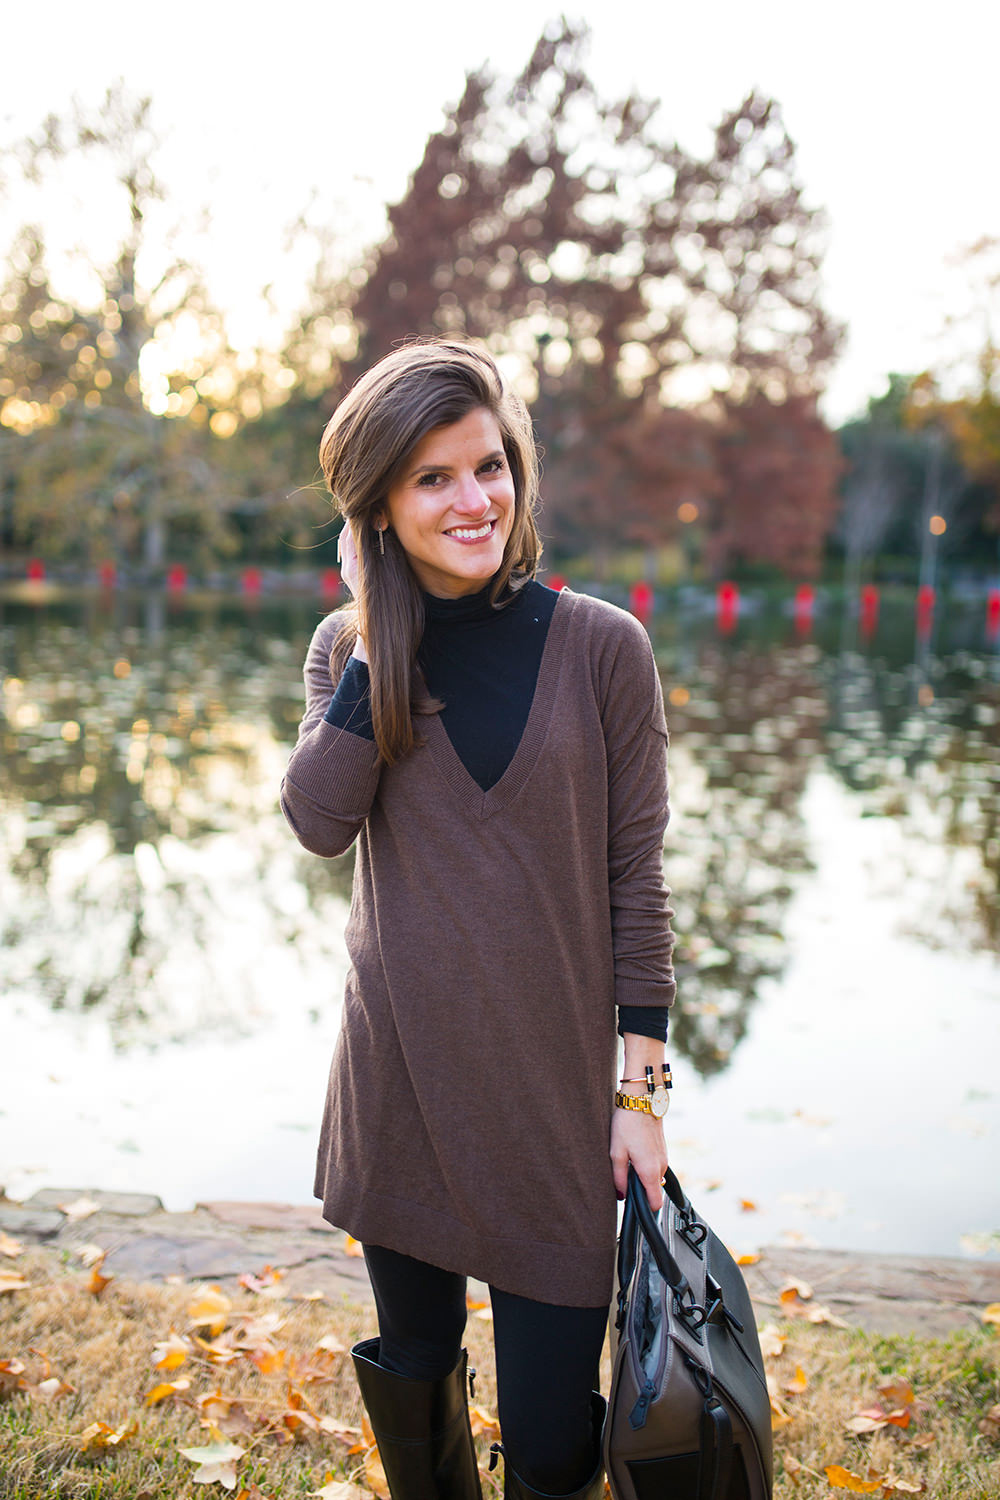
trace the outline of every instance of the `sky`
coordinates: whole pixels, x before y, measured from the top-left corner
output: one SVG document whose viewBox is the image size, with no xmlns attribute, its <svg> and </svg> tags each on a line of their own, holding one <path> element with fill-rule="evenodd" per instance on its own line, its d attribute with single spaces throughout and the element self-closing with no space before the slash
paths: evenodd
<svg viewBox="0 0 1000 1500">
<path fill-rule="evenodd" d="M 37 9 L 7 0 L 3 27 L 6 64 L 0 111 L 3 140 L 66 108 L 73 93 L 94 104 L 116 77 L 153 99 L 155 121 L 167 140 L 159 162 L 174 213 L 212 209 L 212 232 L 203 249 L 211 288 L 249 341 L 261 319 L 260 288 L 271 281 L 292 300 L 303 269 L 285 255 L 286 228 L 306 207 L 359 244 L 378 235 L 385 204 L 401 198 L 427 138 L 462 91 L 465 73 L 485 63 L 502 76 L 520 70 L 547 20 L 559 13 L 533 0 L 506 0 L 502 7 L 424 0 L 420 6 L 335 0 L 289 0 L 265 8 L 224 0 L 178 0 L 164 8 L 139 0 L 105 0 L 97 7 L 50 0 L 40 27 Z M 777 99 L 794 142 L 806 201 L 826 212 L 829 222 L 824 301 L 848 325 L 848 342 L 829 383 L 823 409 L 834 423 L 862 410 L 892 370 L 911 372 L 949 360 L 956 346 L 945 321 L 969 305 L 968 275 L 954 262 L 965 245 L 1000 233 L 1000 172 L 995 159 L 996 59 L 1000 52 L 1000 7 L 991 0 L 957 0 L 932 6 L 924 0 L 841 0 L 837 5 L 719 0 L 710 6 L 677 5 L 673 0 L 582 0 L 566 14 L 591 26 L 590 73 L 601 91 L 660 98 L 663 129 L 690 149 L 706 148 L 714 122 L 755 87 Z M 79 197 L 47 204 L 53 222 L 98 240 L 106 218 L 98 195 Z M 9 242 L 13 204 L 0 200 L 0 242 Z"/>
</svg>

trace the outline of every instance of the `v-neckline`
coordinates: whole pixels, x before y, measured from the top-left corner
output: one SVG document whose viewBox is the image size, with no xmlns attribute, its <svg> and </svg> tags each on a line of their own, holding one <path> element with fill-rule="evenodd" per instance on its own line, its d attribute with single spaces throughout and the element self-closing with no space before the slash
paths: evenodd
<svg viewBox="0 0 1000 1500">
<path fill-rule="evenodd" d="M 527 719 L 515 752 L 499 780 L 485 792 L 468 771 L 454 747 L 439 713 L 428 716 L 419 723 L 426 733 L 428 750 L 453 795 L 472 815 L 484 820 L 507 807 L 516 797 L 530 776 L 546 738 L 557 694 L 565 654 L 562 645 L 572 606 L 572 592 L 564 588 L 557 598 L 549 625 Z"/>
</svg>

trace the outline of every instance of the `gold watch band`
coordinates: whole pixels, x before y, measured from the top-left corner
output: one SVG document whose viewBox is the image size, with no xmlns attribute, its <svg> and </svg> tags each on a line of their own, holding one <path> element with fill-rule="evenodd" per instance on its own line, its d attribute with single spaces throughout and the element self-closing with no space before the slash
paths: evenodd
<svg viewBox="0 0 1000 1500">
<path fill-rule="evenodd" d="M 649 1094 L 639 1095 L 627 1094 L 616 1090 L 615 1099 L 615 1105 L 621 1108 L 635 1110 L 652 1114 L 653 1112 Z"/>
</svg>

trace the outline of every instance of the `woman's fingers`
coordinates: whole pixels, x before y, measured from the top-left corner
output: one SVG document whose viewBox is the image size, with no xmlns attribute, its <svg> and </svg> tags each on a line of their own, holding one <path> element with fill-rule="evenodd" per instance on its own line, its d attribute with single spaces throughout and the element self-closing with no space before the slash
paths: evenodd
<svg viewBox="0 0 1000 1500">
<path fill-rule="evenodd" d="M 613 1115 L 610 1152 L 616 1190 L 621 1200 L 626 1195 L 629 1164 L 633 1166 L 646 1192 L 651 1208 L 657 1212 L 663 1203 L 662 1179 L 667 1168 L 668 1160 L 662 1126 L 659 1120 L 618 1109 Z"/>
<path fill-rule="evenodd" d="M 343 581 L 353 596 L 357 597 L 358 564 L 356 539 L 350 522 L 346 522 L 338 538 L 338 553 Z"/>
</svg>

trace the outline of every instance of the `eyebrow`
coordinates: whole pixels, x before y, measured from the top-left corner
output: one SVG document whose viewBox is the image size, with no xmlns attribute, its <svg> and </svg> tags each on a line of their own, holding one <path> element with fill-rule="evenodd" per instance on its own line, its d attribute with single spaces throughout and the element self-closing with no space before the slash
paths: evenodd
<svg viewBox="0 0 1000 1500">
<path fill-rule="evenodd" d="M 450 472 L 453 466 L 441 463 L 435 464 L 430 463 L 417 466 L 407 473 L 406 477 L 407 481 L 424 473 L 443 473 Z M 491 461 L 497 458 L 505 458 L 506 454 L 503 449 L 498 449 L 484 455 L 477 461 L 477 465 Z"/>
</svg>

